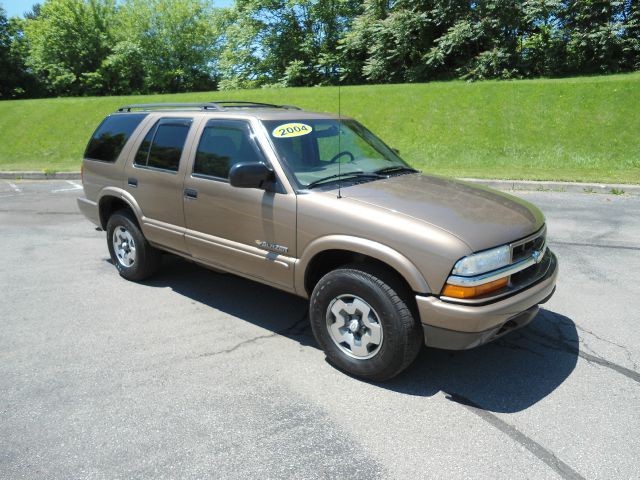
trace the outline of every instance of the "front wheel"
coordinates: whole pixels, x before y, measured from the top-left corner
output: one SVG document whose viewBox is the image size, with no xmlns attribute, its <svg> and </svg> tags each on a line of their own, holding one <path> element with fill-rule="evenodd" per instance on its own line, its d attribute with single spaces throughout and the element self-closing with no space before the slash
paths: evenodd
<svg viewBox="0 0 640 480">
<path fill-rule="evenodd" d="M 384 279 L 356 268 L 339 268 L 324 276 L 315 287 L 310 300 L 310 320 L 315 337 L 332 364 L 349 373 L 367 380 L 382 381 L 396 376 L 414 361 L 423 343 L 422 331 L 398 288 L 394 289 Z"/>
<path fill-rule="evenodd" d="M 107 241 L 110 254 L 113 263 L 122 277 L 134 281 L 138 281 L 146 279 L 156 272 L 160 262 L 160 256 L 159 251 L 152 247 L 145 238 L 131 213 L 125 210 L 120 210 L 112 215 L 107 222 Z"/>
</svg>

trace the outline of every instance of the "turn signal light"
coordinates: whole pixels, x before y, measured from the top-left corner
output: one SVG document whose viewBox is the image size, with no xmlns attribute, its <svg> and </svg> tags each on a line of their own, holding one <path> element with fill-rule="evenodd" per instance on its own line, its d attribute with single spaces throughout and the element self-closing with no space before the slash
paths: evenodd
<svg viewBox="0 0 640 480">
<path fill-rule="evenodd" d="M 500 289 L 504 287 L 508 284 L 508 276 L 485 284 L 472 287 L 468 287 L 446 284 L 441 294 L 448 297 L 464 299 L 481 296 Z"/>
</svg>

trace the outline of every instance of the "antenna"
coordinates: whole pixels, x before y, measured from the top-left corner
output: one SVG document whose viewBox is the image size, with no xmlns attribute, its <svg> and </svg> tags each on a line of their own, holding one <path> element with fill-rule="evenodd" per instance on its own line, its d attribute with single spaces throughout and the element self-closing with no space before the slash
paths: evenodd
<svg viewBox="0 0 640 480">
<path fill-rule="evenodd" d="M 338 85 L 338 152 L 336 153 L 340 154 L 341 150 L 341 131 L 342 127 L 341 108 L 341 77 L 340 64 L 334 65 L 335 71 L 337 75 Z M 338 199 L 342 198 L 341 191 L 341 185 L 342 181 L 341 174 L 341 159 L 342 158 L 338 157 Z M 337 18 L 335 0 L 331 0 L 331 7 L 334 18 Z"/>
<path fill-rule="evenodd" d="M 338 155 L 341 151 L 341 129 L 342 125 L 341 112 L 341 97 L 340 78 L 339 67 L 338 69 L 338 124 L 339 122 L 338 129 Z M 341 162 L 339 157 L 338 159 L 338 198 L 342 198 L 341 191 Z"/>
</svg>

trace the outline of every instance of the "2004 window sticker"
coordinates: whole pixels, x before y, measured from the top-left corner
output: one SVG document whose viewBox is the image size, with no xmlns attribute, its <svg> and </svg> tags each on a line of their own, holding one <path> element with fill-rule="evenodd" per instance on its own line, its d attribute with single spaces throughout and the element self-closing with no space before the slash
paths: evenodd
<svg viewBox="0 0 640 480">
<path fill-rule="evenodd" d="M 288 138 L 301 136 L 306 135 L 312 132 L 313 128 L 309 125 L 302 123 L 288 123 L 277 126 L 272 132 L 272 136 L 276 138 Z"/>
</svg>

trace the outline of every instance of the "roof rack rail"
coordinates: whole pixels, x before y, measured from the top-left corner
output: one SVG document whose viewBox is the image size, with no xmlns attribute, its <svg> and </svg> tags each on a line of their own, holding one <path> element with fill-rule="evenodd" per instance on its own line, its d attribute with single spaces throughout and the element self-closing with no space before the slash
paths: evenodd
<svg viewBox="0 0 640 480">
<path fill-rule="evenodd" d="M 272 108 L 289 109 L 302 110 L 299 107 L 291 105 L 282 105 L 256 102 L 240 101 L 229 100 L 229 101 L 224 100 L 220 101 L 210 102 L 227 108 Z"/>
<path fill-rule="evenodd" d="M 130 112 L 134 109 L 139 110 L 164 109 L 188 109 L 209 110 L 207 109 L 216 110 L 224 110 L 220 107 L 212 102 L 207 102 L 205 103 L 159 103 L 137 104 L 126 105 L 118 108 L 117 112 Z"/>
<path fill-rule="evenodd" d="M 159 103 L 137 104 L 126 105 L 118 108 L 117 112 L 130 112 L 135 109 L 136 110 L 169 109 L 187 109 L 208 110 L 223 111 L 229 108 L 269 108 L 292 109 L 301 110 L 299 107 L 291 105 L 280 105 L 265 103 L 228 100 L 230 101 L 222 101 L 198 103 Z"/>
</svg>

